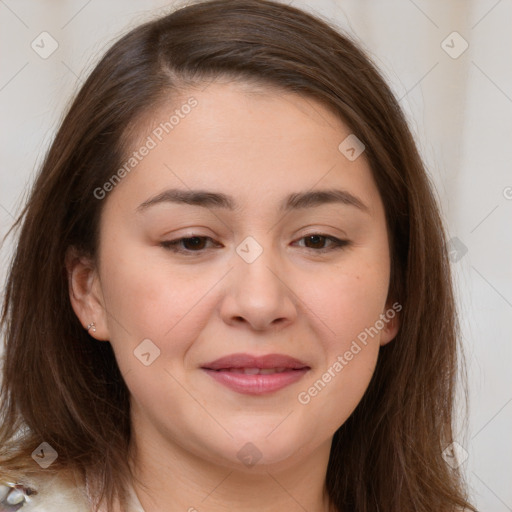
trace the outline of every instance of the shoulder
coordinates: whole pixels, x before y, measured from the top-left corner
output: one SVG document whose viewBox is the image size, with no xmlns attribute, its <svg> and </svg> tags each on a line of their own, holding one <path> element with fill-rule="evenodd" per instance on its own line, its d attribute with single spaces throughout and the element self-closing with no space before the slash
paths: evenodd
<svg viewBox="0 0 512 512">
<path fill-rule="evenodd" d="M 85 488 L 69 475 L 63 474 L 38 473 L 37 475 L 31 475 L 24 478 L 22 482 L 0 482 L 0 512 L 10 512 L 16 510 L 23 512 L 91 512 Z"/>
</svg>

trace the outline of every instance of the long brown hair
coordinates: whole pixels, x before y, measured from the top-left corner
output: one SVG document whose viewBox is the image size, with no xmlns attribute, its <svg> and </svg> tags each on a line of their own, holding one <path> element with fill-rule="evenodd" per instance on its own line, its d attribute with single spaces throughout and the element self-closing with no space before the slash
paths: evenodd
<svg viewBox="0 0 512 512">
<path fill-rule="evenodd" d="M 392 257 L 389 297 L 403 305 L 400 330 L 394 341 L 381 348 L 376 370 L 363 399 L 348 420 L 335 432 L 325 481 L 333 505 L 341 511 L 422 512 L 476 509 L 468 503 L 462 473 L 446 464 L 441 452 L 453 441 L 452 425 L 457 368 L 462 367 L 456 314 L 443 225 L 429 179 L 397 100 L 367 55 L 351 39 L 323 21 L 297 9 L 267 0 L 215 0 L 198 2 L 135 28 L 111 47 L 82 86 L 63 121 L 32 188 L 28 203 L 11 229 L 21 228 L 7 283 L 1 319 L 6 341 L 1 395 L 0 476 L 14 478 L 35 470 L 30 454 L 44 440 L 58 452 L 58 458 L 46 472 L 69 470 L 82 478 L 86 474 L 97 475 L 96 497 L 106 499 L 109 506 L 117 499 L 123 500 L 131 476 L 127 456 L 130 440 L 129 394 L 109 343 L 96 342 L 85 331 L 71 308 L 64 257 L 71 246 L 94 258 L 97 254 L 99 218 L 104 204 L 93 192 L 115 174 L 127 155 L 127 131 L 174 92 L 219 76 L 262 83 L 320 101 L 336 114 L 366 146 L 365 153 L 385 207 Z"/>
</svg>

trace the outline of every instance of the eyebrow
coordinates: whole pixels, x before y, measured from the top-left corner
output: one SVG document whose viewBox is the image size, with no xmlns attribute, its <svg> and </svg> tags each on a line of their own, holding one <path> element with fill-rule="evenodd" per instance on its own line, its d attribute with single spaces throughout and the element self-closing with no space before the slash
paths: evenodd
<svg viewBox="0 0 512 512">
<path fill-rule="evenodd" d="M 208 208 L 220 208 L 233 211 L 239 208 L 234 198 L 222 193 L 200 190 L 169 189 L 145 201 L 138 206 L 136 212 L 142 212 L 155 205 L 163 203 L 169 203 L 184 204 Z M 317 190 L 290 194 L 281 203 L 279 207 L 281 212 L 286 212 L 300 209 L 317 207 L 326 204 L 340 204 L 354 207 L 366 213 L 370 213 L 369 208 L 356 196 L 344 190 L 336 189 L 328 189 L 324 190 Z"/>
</svg>

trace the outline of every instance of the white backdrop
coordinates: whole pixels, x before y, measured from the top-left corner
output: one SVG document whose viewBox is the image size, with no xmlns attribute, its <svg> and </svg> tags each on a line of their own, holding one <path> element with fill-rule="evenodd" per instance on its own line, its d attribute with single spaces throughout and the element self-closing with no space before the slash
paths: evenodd
<svg viewBox="0 0 512 512">
<path fill-rule="evenodd" d="M 407 115 L 435 183 L 453 247 L 453 259 L 470 383 L 470 420 L 466 436 L 461 429 L 459 441 L 469 455 L 463 465 L 473 498 L 480 509 L 489 512 L 512 511 L 512 343 L 512 165 L 512 0 L 316 0 L 294 0 L 292 4 L 322 14 L 356 37 L 385 74 Z M 167 10 L 173 2 L 160 0 L 0 0 L 0 45 L 3 50 L 0 77 L 1 155 L 0 180 L 0 236 L 6 233 L 24 198 L 24 194 L 49 144 L 69 99 L 106 46 L 134 25 Z M 3 281 L 12 245 L 7 244 L 1 252 L 0 275 Z"/>
</svg>

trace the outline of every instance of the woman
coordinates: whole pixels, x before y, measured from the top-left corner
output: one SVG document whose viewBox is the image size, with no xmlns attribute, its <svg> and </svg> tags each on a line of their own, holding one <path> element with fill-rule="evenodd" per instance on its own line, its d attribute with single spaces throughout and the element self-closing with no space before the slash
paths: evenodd
<svg viewBox="0 0 512 512">
<path fill-rule="evenodd" d="M 347 37 L 303 11 L 266 0 L 216 0 L 194 4 L 132 30 L 108 51 L 79 92 L 55 138 L 20 219 L 20 238 L 9 276 L 3 313 L 6 344 L 2 396 L 1 458 L 2 502 L 5 510 L 186 510 L 435 511 L 471 510 L 457 465 L 447 463 L 443 454 L 453 446 L 452 419 L 457 357 L 457 324 L 442 223 L 424 167 L 397 102 L 373 64 Z"/>
</svg>

